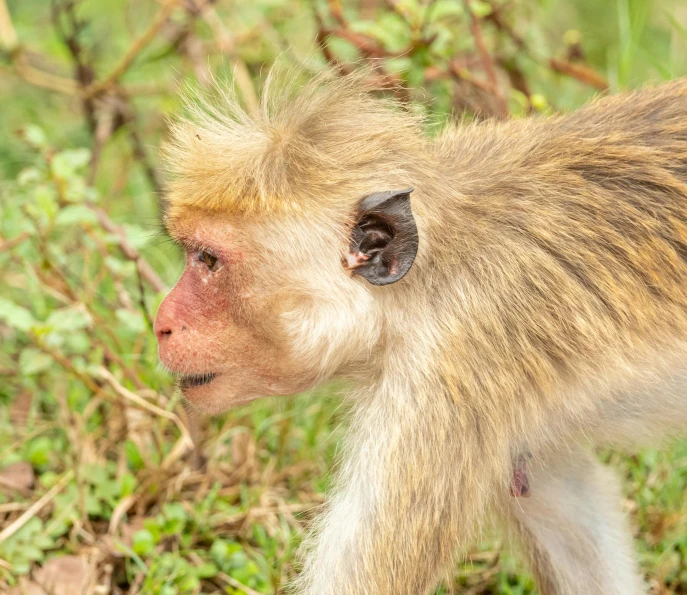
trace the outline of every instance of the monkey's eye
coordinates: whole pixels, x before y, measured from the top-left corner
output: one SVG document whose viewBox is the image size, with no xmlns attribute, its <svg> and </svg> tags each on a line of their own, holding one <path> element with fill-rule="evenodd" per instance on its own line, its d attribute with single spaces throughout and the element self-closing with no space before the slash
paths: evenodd
<svg viewBox="0 0 687 595">
<path fill-rule="evenodd" d="M 199 255 L 198 259 L 204 263 L 211 272 L 216 269 L 218 261 L 217 257 L 213 255 L 206 251 L 202 251 Z"/>
</svg>

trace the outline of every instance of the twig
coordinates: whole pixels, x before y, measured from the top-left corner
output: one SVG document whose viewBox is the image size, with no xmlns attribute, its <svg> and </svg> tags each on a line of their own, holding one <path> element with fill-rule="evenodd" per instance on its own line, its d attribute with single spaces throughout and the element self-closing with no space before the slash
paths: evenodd
<svg viewBox="0 0 687 595">
<path fill-rule="evenodd" d="M 321 17 L 316 11 L 315 13 L 315 18 L 318 25 L 316 36 L 316 42 L 323 56 L 329 65 L 336 69 L 341 75 L 349 75 L 352 69 L 336 58 L 330 48 L 328 42 L 328 38 L 332 35 L 325 27 Z"/>
<path fill-rule="evenodd" d="M 497 101 L 498 108 L 502 117 L 508 117 L 508 107 L 499 86 L 495 66 L 490 54 L 485 43 L 480 22 L 477 16 L 472 10 L 470 0 L 464 0 L 465 7 L 470 17 L 470 27 L 475 43 L 476 48 L 481 59 L 483 68 Z"/>
<path fill-rule="evenodd" d="M 425 7 L 423 18 L 420 27 L 420 34 L 423 39 L 425 36 L 425 32 L 430 23 L 433 12 L 437 4 L 437 0 L 429 0 L 428 4 Z"/>
<path fill-rule="evenodd" d="M 31 233 L 26 231 L 21 233 L 10 240 L 0 241 L 0 253 L 11 250 L 12 249 L 31 237 Z"/>
<path fill-rule="evenodd" d="M 140 268 L 137 267 L 137 277 L 139 293 L 139 304 L 143 315 L 150 331 L 153 332 L 153 322 L 147 309 L 145 298 L 146 298 L 145 292 L 145 288 L 143 283 L 143 279 Z"/>
<path fill-rule="evenodd" d="M 160 468 L 167 469 L 174 462 L 188 451 L 194 449 L 194 443 L 188 430 L 179 417 L 174 413 L 165 410 L 147 401 L 131 391 L 122 386 L 110 372 L 105 367 L 99 367 L 99 374 L 105 379 L 118 394 L 139 407 L 149 412 L 172 421 L 176 425 L 180 432 L 181 436 L 175 445 L 162 463 Z"/>
<path fill-rule="evenodd" d="M 137 496 L 132 494 L 123 498 L 115 507 L 110 517 L 110 520 L 108 528 L 108 532 L 110 535 L 114 535 L 121 520 L 124 515 L 137 500 Z"/>
<path fill-rule="evenodd" d="M 542 60 L 535 56 L 524 40 L 501 16 L 501 11 L 503 7 L 499 7 L 486 17 L 491 22 L 495 25 L 498 30 L 508 35 L 515 44 L 517 48 L 525 53 L 536 62 L 546 64 L 555 71 L 573 78 L 583 83 L 597 88 L 604 91 L 609 89 L 608 81 L 601 75 L 588 66 L 572 63 L 566 60 L 551 58 L 547 60 Z"/>
<path fill-rule="evenodd" d="M 343 9 L 341 5 L 340 0 L 328 0 L 328 5 L 330 13 L 335 20 L 342 26 L 347 26 L 347 23 L 343 14 Z"/>
<path fill-rule="evenodd" d="M 101 226 L 107 231 L 117 237 L 119 246 L 125 256 L 136 263 L 138 269 L 141 275 L 153 288 L 157 292 L 163 292 L 167 290 L 167 287 L 150 265 L 141 255 L 138 250 L 131 245 L 127 239 L 124 230 L 113 222 L 102 208 L 92 204 L 86 205 L 95 213 Z"/>
<path fill-rule="evenodd" d="M 259 107 L 259 101 L 248 69 L 244 61 L 237 55 L 236 48 L 237 44 L 234 36 L 221 20 L 214 7 L 210 1 L 205 1 L 202 5 L 198 7 L 203 18 L 207 22 L 218 42 L 218 46 L 223 53 L 229 54 L 233 69 L 234 80 L 249 110 L 254 113 L 258 111 Z M 200 0 L 194 0 L 195 5 L 200 4 Z"/>
<path fill-rule="evenodd" d="M 12 52 L 18 47 L 18 40 L 15 29 L 13 25 L 9 11 L 5 0 L 0 0 L 0 40 L 7 51 Z"/>
<path fill-rule="evenodd" d="M 95 82 L 85 89 L 84 93 L 85 97 L 93 97 L 103 92 L 116 83 L 126 72 L 133 63 L 143 49 L 152 42 L 155 37 L 179 3 L 179 0 L 169 0 L 160 9 L 153 22 L 145 33 L 135 40 L 119 63 L 103 80 Z"/>
<path fill-rule="evenodd" d="M 70 470 L 45 494 L 33 504 L 21 515 L 13 522 L 0 532 L 0 544 L 15 533 L 27 522 L 34 516 L 60 492 L 69 482 L 74 477 L 74 472 Z"/>
<path fill-rule="evenodd" d="M 79 371 L 72 363 L 69 359 L 58 352 L 44 345 L 38 341 L 34 340 L 35 345 L 42 351 L 51 357 L 82 382 L 94 395 L 99 393 L 102 391 L 96 382 L 95 382 L 88 376 Z"/>
<path fill-rule="evenodd" d="M 0 68 L 0 72 L 17 76 L 29 83 L 35 86 L 58 92 L 64 94 L 73 96 L 78 94 L 78 85 L 71 79 L 53 75 L 37 69 L 29 65 L 24 55 L 20 51 L 15 57 L 13 62 L 14 72 L 4 68 Z"/>
<path fill-rule="evenodd" d="M 221 580 L 236 589 L 248 595 L 260 595 L 260 593 L 247 586 L 230 576 L 220 571 L 216 576 Z"/>
<path fill-rule="evenodd" d="M 63 3 L 58 4 L 57 0 L 52 0 L 52 18 L 54 26 L 71 56 L 75 69 L 75 77 L 81 91 L 91 85 L 94 79 L 94 69 L 84 56 L 84 48 L 79 38 L 85 26 L 84 22 L 79 20 L 76 15 L 76 3 L 72 0 L 68 0 Z M 87 96 L 81 92 L 81 104 L 90 131 L 94 135 L 96 127 L 96 108 L 93 98 Z M 62 26 L 61 14 L 65 14 L 70 24 L 70 30 Z"/>
<path fill-rule="evenodd" d="M 550 67 L 557 72 L 571 77 L 581 82 L 594 87 L 600 90 L 605 91 L 609 89 L 609 85 L 606 79 L 589 67 L 579 64 L 575 64 L 562 59 L 552 58 L 548 60 Z"/>
<path fill-rule="evenodd" d="M 131 142 L 135 157 L 142 163 L 146 175 L 156 195 L 159 196 L 162 194 L 162 184 L 156 170 L 150 161 L 146 152 L 138 130 L 138 124 L 136 115 L 130 103 L 129 104 L 129 114 L 127 120 L 129 133 L 129 137 Z"/>
<path fill-rule="evenodd" d="M 347 41 L 353 45 L 367 58 L 390 58 L 402 56 L 407 54 L 407 52 L 390 52 L 379 46 L 375 40 L 368 36 L 349 29 L 340 27 L 324 33 L 333 35 Z"/>
</svg>

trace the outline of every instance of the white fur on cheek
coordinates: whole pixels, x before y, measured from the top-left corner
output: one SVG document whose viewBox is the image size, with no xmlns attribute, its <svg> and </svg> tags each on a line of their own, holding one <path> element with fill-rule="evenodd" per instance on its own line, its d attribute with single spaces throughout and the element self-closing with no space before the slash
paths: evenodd
<svg viewBox="0 0 687 595">
<path fill-rule="evenodd" d="M 345 362 L 359 357 L 372 349 L 379 336 L 379 324 L 375 302 L 371 294 L 361 285 L 344 277 L 320 288 L 313 288 L 309 294 L 302 296 L 293 308 L 281 314 L 281 319 L 292 347 L 293 354 L 297 359 L 311 364 L 316 362 L 318 374 L 323 378 L 331 376 Z"/>
</svg>

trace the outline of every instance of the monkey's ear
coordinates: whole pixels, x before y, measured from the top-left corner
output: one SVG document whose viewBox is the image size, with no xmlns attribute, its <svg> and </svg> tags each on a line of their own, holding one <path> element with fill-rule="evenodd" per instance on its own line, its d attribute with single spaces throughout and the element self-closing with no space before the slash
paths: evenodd
<svg viewBox="0 0 687 595">
<path fill-rule="evenodd" d="M 410 194 L 414 188 L 404 190 L 380 192 L 368 196 L 361 201 L 358 207 L 356 223 L 352 232 L 349 252 L 346 256 L 345 264 L 354 274 L 358 274 L 374 285 L 387 285 L 400 280 L 410 269 L 414 261 L 418 248 L 418 230 L 410 207 Z"/>
</svg>

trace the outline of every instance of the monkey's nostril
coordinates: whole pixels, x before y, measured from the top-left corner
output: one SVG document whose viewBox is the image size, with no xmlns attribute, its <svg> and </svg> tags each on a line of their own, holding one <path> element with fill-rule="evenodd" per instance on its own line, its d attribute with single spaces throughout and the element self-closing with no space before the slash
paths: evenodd
<svg viewBox="0 0 687 595">
<path fill-rule="evenodd" d="M 161 339 L 172 334 L 172 330 L 169 328 L 162 328 L 164 329 L 158 331 L 157 334 L 159 339 Z"/>
</svg>

